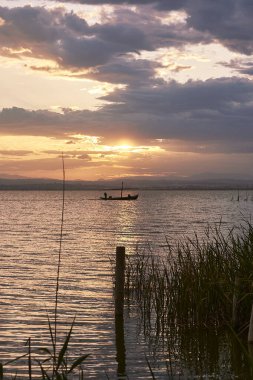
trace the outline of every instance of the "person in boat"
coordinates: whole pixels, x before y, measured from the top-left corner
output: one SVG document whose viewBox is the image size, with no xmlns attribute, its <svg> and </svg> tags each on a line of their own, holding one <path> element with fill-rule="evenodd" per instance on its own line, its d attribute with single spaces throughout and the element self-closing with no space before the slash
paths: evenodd
<svg viewBox="0 0 253 380">
<path fill-rule="evenodd" d="M 107 199 L 107 193 L 105 191 L 104 196 L 104 198 Z"/>
</svg>

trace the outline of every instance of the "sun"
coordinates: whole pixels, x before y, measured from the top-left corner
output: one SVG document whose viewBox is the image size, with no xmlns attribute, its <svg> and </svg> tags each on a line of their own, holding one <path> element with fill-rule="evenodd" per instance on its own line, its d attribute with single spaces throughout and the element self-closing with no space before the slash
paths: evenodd
<svg viewBox="0 0 253 380">
<path fill-rule="evenodd" d="M 130 151 L 134 148 L 133 147 L 132 145 L 122 145 L 124 144 L 115 146 L 116 149 L 122 151 Z"/>
<path fill-rule="evenodd" d="M 119 142 L 115 144 L 115 148 L 120 151 L 132 151 L 133 147 L 134 149 L 134 144 L 129 140 L 119 140 L 121 141 L 117 141 Z"/>
<path fill-rule="evenodd" d="M 124 153 L 128 152 L 132 152 L 135 148 L 135 144 L 128 140 L 121 140 L 117 142 L 116 142 L 112 145 L 105 145 L 104 148 L 105 151 L 120 152 Z"/>
</svg>

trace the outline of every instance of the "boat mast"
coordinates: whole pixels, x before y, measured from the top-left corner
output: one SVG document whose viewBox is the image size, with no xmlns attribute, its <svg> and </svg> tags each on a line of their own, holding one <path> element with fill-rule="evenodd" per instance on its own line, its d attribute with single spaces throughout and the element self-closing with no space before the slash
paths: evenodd
<svg viewBox="0 0 253 380">
<path fill-rule="evenodd" d="M 121 197 L 122 199 L 123 189 L 123 182 L 122 180 L 121 193 Z"/>
</svg>

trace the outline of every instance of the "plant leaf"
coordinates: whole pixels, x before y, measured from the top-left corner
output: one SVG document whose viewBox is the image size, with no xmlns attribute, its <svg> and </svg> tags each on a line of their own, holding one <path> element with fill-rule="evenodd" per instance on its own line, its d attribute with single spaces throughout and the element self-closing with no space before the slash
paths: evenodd
<svg viewBox="0 0 253 380">
<path fill-rule="evenodd" d="M 42 347 L 43 348 L 39 348 L 37 351 L 37 352 L 42 353 L 50 354 L 49 355 L 51 358 L 53 356 L 52 353 L 48 348 Z"/>
<path fill-rule="evenodd" d="M 155 377 L 150 364 L 148 359 L 146 355 L 145 354 L 145 358 L 149 368 L 151 375 L 153 380 L 155 380 Z"/>
<path fill-rule="evenodd" d="M 40 362 L 38 360 L 38 363 L 40 367 L 42 375 L 43 380 L 50 380 L 50 378 L 47 373 L 44 369 Z"/>
<path fill-rule="evenodd" d="M 15 358 L 16 359 L 12 359 L 4 363 L 4 365 L 8 365 L 20 359 L 28 356 L 28 353 L 25 354 L 20 356 Z"/>
<path fill-rule="evenodd" d="M 51 340 L 53 349 L 55 352 L 55 342 L 54 338 L 51 324 L 48 312 L 47 313 L 47 317 L 49 329 Z"/>
<path fill-rule="evenodd" d="M 58 370 L 62 362 L 63 362 L 64 356 L 67 350 L 69 342 L 71 336 L 75 321 L 76 317 L 77 316 L 75 316 L 72 323 L 69 331 L 67 335 L 64 343 L 59 353 L 57 365 L 56 370 Z"/>
<path fill-rule="evenodd" d="M 89 355 L 90 354 L 85 354 L 74 361 L 69 370 L 68 373 L 71 373 L 78 365 L 82 364 L 82 363 Z"/>
</svg>

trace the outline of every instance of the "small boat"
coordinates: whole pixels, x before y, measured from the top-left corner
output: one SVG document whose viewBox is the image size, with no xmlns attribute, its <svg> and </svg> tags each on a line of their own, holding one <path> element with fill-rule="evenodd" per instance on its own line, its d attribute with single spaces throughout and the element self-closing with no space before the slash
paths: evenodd
<svg viewBox="0 0 253 380">
<path fill-rule="evenodd" d="M 100 197 L 101 200 L 119 200 L 123 200 L 127 201 L 136 200 L 138 199 L 138 194 L 133 194 L 135 195 L 128 194 L 127 196 L 123 196 L 123 181 L 122 183 L 121 192 L 121 196 L 108 196 L 106 192 L 104 193 L 104 197 Z"/>
<path fill-rule="evenodd" d="M 128 196 L 116 197 L 110 196 L 104 197 L 100 197 L 101 200 L 128 200 L 128 201 L 131 200 L 136 200 L 138 198 L 138 194 L 132 195 L 129 194 Z"/>
</svg>

